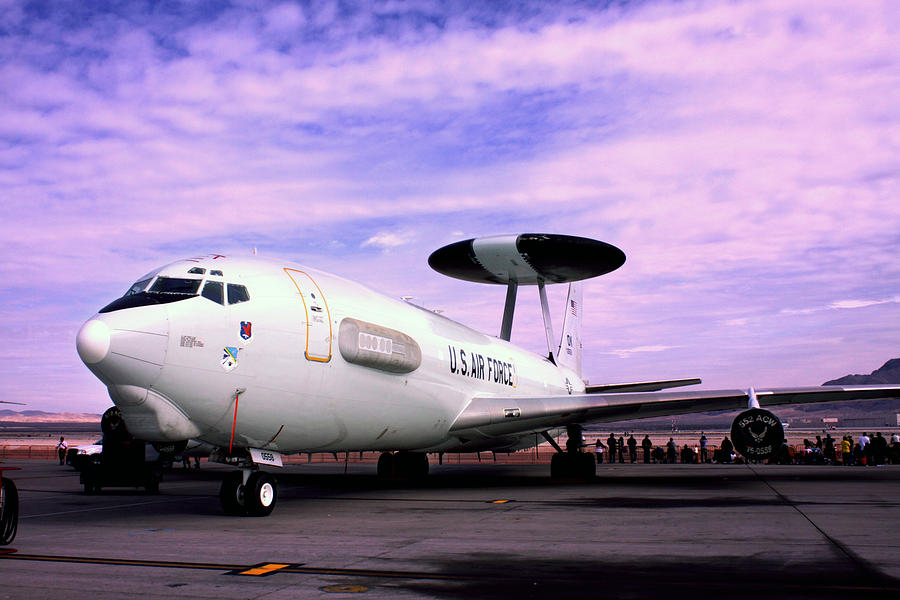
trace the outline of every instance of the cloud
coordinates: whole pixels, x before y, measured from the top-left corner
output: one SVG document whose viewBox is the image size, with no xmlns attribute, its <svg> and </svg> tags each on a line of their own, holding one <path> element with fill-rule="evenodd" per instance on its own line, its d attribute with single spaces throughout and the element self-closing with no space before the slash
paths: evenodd
<svg viewBox="0 0 900 600">
<path fill-rule="evenodd" d="M 381 232 L 369 238 L 361 244 L 361 247 L 373 246 L 385 249 L 390 248 L 394 248 L 405 245 L 409 243 L 409 236 L 392 232 Z"/>
<path fill-rule="evenodd" d="M 830 310 L 837 310 L 864 308 L 874 306 L 893 303 L 900 303 L 900 296 L 895 296 L 890 298 L 875 300 L 866 300 L 854 299 L 834 301 L 825 306 L 799 309 L 783 309 L 780 313 L 788 315 L 801 315 Z"/>
<path fill-rule="evenodd" d="M 636 378 L 691 367 L 689 360 L 730 372 L 753 365 L 776 380 L 790 380 L 786 359 L 767 364 L 769 348 L 789 348 L 795 335 L 819 349 L 800 373 L 836 364 L 822 354 L 842 344 L 816 343 L 816 332 L 866 326 L 862 312 L 896 324 L 900 208 L 897 204 L 900 103 L 895 32 L 900 19 L 893 5 L 874 2 L 729 1 L 669 2 L 659 0 L 606 9 L 588 4 L 380 2 L 338 8 L 333 3 L 172 4 L 150 10 L 138 3 L 103 7 L 74 5 L 41 14 L 15 1 L 0 11 L 0 86 L 0 172 L 7 226 L 0 244 L 0 305 L 17 307 L 5 316 L 38 331 L 47 318 L 75 327 L 143 272 L 180 256 L 215 250 L 260 250 L 330 269 L 397 295 L 413 295 L 480 330 L 497 330 L 503 291 L 433 277 L 424 261 L 434 248 L 465 237 L 522 231 L 553 231 L 603 239 L 622 247 L 629 259 L 621 270 L 588 284 L 588 370 L 645 369 Z M 543 354 L 540 315 L 523 289 L 513 339 Z M 36 335 L 25 340 L 30 357 L 48 351 L 57 364 L 73 360 L 70 338 Z M 877 341 L 844 342 L 844 359 L 891 352 L 899 325 L 889 325 Z M 401 269 L 370 248 L 403 251 L 411 266 Z M 10 381 L 24 363 L 13 360 L 0 369 L 0 380 Z"/>
<path fill-rule="evenodd" d="M 654 345 L 647 346 L 640 346 L 624 349 L 618 349 L 610 352 L 622 358 L 630 358 L 633 354 L 648 353 L 653 353 L 664 352 L 678 347 L 676 346 Z"/>
<path fill-rule="evenodd" d="M 828 306 L 828 308 L 839 309 L 847 309 L 862 308 L 881 304 L 892 303 L 900 303 L 900 296 L 896 296 L 892 298 L 881 300 L 846 300 L 834 302 Z"/>
</svg>

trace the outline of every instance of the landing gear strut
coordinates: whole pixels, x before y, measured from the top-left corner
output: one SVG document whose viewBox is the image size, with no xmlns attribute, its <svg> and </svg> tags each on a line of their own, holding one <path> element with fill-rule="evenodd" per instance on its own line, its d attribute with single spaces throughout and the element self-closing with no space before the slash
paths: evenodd
<svg viewBox="0 0 900 600">
<path fill-rule="evenodd" d="M 546 431 L 543 435 L 550 442 L 558 452 L 551 457 L 551 479 L 589 479 L 596 476 L 596 464 L 593 455 L 581 451 L 583 435 L 583 428 L 578 423 L 567 426 L 568 441 L 564 452 Z"/>
<path fill-rule="evenodd" d="M 276 482 L 273 476 L 267 473 L 250 469 L 243 469 L 228 474 L 223 481 L 219 495 L 223 509 L 226 514 L 238 516 L 267 516 L 273 511 L 277 498 L 277 489 Z"/>
</svg>

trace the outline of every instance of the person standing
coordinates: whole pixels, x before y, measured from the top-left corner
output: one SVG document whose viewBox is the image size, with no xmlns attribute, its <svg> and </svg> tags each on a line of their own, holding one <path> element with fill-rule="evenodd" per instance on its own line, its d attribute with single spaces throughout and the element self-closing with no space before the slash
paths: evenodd
<svg viewBox="0 0 900 600">
<path fill-rule="evenodd" d="M 733 444 L 729 438 L 725 436 L 721 444 L 722 460 L 725 463 L 732 463 L 732 455 L 734 448 Z"/>
<path fill-rule="evenodd" d="M 888 448 L 887 439 L 882 436 L 881 432 L 877 432 L 875 436 L 871 441 L 872 449 L 873 463 L 877 465 L 885 464 L 884 463 L 888 453 Z"/>
<path fill-rule="evenodd" d="M 825 462 L 828 464 L 834 464 L 836 459 L 834 440 L 829 432 L 824 440 L 824 452 Z"/>
<path fill-rule="evenodd" d="M 637 443 L 634 437 L 633 432 L 628 439 L 627 442 L 629 453 L 630 462 L 635 464 L 636 460 L 636 451 Z"/>
<path fill-rule="evenodd" d="M 701 432 L 701 436 L 699 441 L 700 453 L 700 458 L 699 456 L 700 463 L 709 463 L 707 448 L 708 440 L 703 432 Z"/>
<path fill-rule="evenodd" d="M 611 432 L 607 440 L 608 452 L 608 462 L 611 464 L 615 463 L 616 459 L 617 444 L 616 439 L 614 433 Z"/>
<path fill-rule="evenodd" d="M 872 449 L 871 440 L 865 431 L 858 440 L 860 461 L 865 465 L 872 465 Z"/>
<path fill-rule="evenodd" d="M 617 447 L 618 461 L 620 463 L 624 463 L 624 459 L 625 441 L 623 436 L 619 436 L 617 443 Z"/>
<path fill-rule="evenodd" d="M 651 453 L 653 445 L 650 439 L 647 433 L 641 443 L 643 454 L 644 464 L 649 464 L 651 457 Z"/>
<path fill-rule="evenodd" d="M 675 464 L 677 459 L 677 448 L 672 437 L 671 436 L 666 445 L 667 447 L 667 463 L 671 464 Z"/>
<path fill-rule="evenodd" d="M 64 465 L 68 445 L 63 436 L 61 436 L 57 445 L 57 452 L 59 461 L 59 465 Z"/>
<path fill-rule="evenodd" d="M 595 455 L 597 465 L 602 464 L 603 460 L 603 455 L 605 446 L 598 437 L 595 443 Z"/>
<path fill-rule="evenodd" d="M 870 438 L 865 431 L 860 437 L 858 441 L 859 446 L 863 451 L 867 447 L 870 442 Z"/>
</svg>

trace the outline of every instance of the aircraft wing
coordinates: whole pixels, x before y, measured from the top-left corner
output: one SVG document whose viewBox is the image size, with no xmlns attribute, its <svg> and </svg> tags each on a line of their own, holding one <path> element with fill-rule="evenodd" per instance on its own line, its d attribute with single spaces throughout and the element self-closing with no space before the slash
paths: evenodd
<svg viewBox="0 0 900 600">
<path fill-rule="evenodd" d="M 454 433 L 475 428 L 494 435 L 538 431 L 574 423 L 607 422 L 721 410 L 740 410 L 748 408 L 749 390 L 733 389 L 685 392 L 641 392 L 552 396 L 512 397 L 475 397 L 457 418 L 451 428 Z M 882 385 L 862 386 L 832 386 L 760 389 L 754 390 L 760 406 L 890 398 L 900 398 L 900 386 Z"/>
<path fill-rule="evenodd" d="M 696 385 L 701 383 L 701 379 L 697 378 L 691 378 L 689 379 L 666 380 L 624 383 L 593 385 L 588 385 L 585 390 L 585 394 L 592 394 L 618 392 L 646 392 L 657 391 L 669 388 L 685 386 Z"/>
</svg>

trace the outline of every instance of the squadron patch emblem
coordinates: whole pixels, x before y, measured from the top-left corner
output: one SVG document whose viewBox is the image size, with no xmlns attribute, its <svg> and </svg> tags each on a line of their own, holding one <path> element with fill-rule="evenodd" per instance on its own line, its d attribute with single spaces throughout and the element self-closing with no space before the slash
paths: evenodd
<svg viewBox="0 0 900 600">
<path fill-rule="evenodd" d="M 235 347 L 225 347 L 223 351 L 223 355 L 221 359 L 221 366 L 226 372 L 230 372 L 237 366 L 239 349 Z"/>
<path fill-rule="evenodd" d="M 245 344 L 249 344 L 252 340 L 253 335 L 252 332 L 252 323 L 248 321 L 241 321 L 240 326 L 240 337 L 244 340 Z"/>
</svg>

